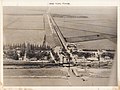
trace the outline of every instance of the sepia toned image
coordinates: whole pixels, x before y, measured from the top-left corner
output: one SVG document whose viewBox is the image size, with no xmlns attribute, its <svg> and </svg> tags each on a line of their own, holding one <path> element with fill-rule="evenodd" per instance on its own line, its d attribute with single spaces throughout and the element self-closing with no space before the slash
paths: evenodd
<svg viewBox="0 0 120 90">
<path fill-rule="evenodd" d="M 117 28 L 117 7 L 113 6 L 79 6 L 63 7 L 33 6 L 4 6 L 3 9 L 3 80 L 5 86 L 117 86 Z"/>
</svg>

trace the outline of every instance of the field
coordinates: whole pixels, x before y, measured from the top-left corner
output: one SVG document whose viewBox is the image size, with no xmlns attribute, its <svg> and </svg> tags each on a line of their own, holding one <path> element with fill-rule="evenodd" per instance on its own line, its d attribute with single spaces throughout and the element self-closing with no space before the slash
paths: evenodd
<svg viewBox="0 0 120 90">
<path fill-rule="evenodd" d="M 4 69 L 4 85 L 7 86 L 17 85 L 18 86 L 35 86 L 33 85 L 37 86 L 41 86 L 39 85 L 44 86 L 96 86 L 96 85 L 100 86 L 104 86 L 109 85 L 110 78 L 109 77 L 106 77 L 105 74 L 105 73 L 104 74 L 105 77 L 96 77 L 92 75 L 92 76 L 76 77 L 74 73 L 72 73 L 72 70 L 69 71 L 70 75 L 70 77 L 67 77 L 67 72 L 61 68 L 62 69 L 58 68 L 53 68 L 49 69 L 43 68 L 41 69 Z M 103 72 L 106 72 L 107 73 L 110 75 L 107 76 L 111 75 L 109 73 L 111 72 L 108 70 L 101 70 L 96 69 L 92 70 L 90 69 L 89 71 L 94 74 L 94 73 L 103 75 Z M 83 77 L 86 80 L 84 81 L 83 82 Z M 95 71 L 97 70 L 97 72 Z"/>
<path fill-rule="evenodd" d="M 7 77 L 14 76 L 18 77 L 21 76 L 27 76 L 25 77 L 29 76 L 27 77 L 32 76 L 49 76 L 47 77 L 52 76 L 67 76 L 67 72 L 65 72 L 61 70 L 58 68 L 42 68 L 38 69 L 5 69 L 4 73 L 6 77 L 7 75 Z M 8 72 L 9 72 L 9 73 L 8 74 Z"/>
<path fill-rule="evenodd" d="M 46 16 L 45 15 L 46 10 L 47 12 L 47 8 L 45 7 L 20 7 L 22 8 L 16 7 L 17 8 L 11 7 L 4 7 L 4 44 L 19 43 L 27 42 L 40 44 L 43 42 L 43 38 L 46 33 L 47 37 L 47 43 L 53 47 L 56 45 L 59 45 L 56 39 L 56 41 L 55 41 L 51 32 L 48 24 L 48 20 Z M 64 9 L 60 8 L 62 7 L 57 8 L 53 8 L 51 7 L 49 12 L 52 14 L 71 15 L 88 16 L 88 18 L 64 18 L 54 17 L 55 21 L 59 27 L 64 36 L 65 37 L 69 37 L 84 36 L 97 34 L 102 33 L 117 35 L 117 27 L 116 12 L 116 8 L 114 7 L 108 7 L 110 8 L 104 7 L 68 7 L 70 8 L 64 7 Z M 114 43 L 107 39 L 103 40 L 97 40 L 93 41 L 83 42 L 78 43 L 78 47 L 81 48 L 89 48 L 94 49 L 98 48 L 103 49 L 116 49 L 116 45 Z M 104 12 L 99 12 L 99 10 L 105 11 Z M 99 45 L 95 43 L 100 43 Z M 62 10 L 59 12 L 57 11 Z M 17 13 L 15 12 L 18 11 Z"/>
</svg>

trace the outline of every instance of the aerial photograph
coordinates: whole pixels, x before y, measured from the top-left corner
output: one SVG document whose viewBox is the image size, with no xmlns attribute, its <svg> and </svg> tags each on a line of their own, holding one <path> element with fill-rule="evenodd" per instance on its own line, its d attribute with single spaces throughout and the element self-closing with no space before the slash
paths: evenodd
<svg viewBox="0 0 120 90">
<path fill-rule="evenodd" d="M 4 6 L 3 9 L 3 82 L 4 86 L 117 86 L 117 7 L 113 6 L 58 6 L 60 7 L 54 6 Z M 7 89 L 10 90 L 12 89 Z"/>
</svg>

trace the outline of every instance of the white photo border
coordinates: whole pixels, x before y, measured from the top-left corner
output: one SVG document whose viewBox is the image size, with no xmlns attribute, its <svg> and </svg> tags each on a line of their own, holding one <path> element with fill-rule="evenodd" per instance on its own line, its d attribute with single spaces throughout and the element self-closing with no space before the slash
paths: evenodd
<svg viewBox="0 0 120 90">
<path fill-rule="evenodd" d="M 78 90 L 82 89 L 86 90 L 90 89 L 95 90 L 116 90 L 120 89 L 119 87 L 118 89 L 119 86 L 120 87 L 120 64 L 119 66 L 120 62 L 119 59 L 120 57 L 119 52 L 120 54 L 119 40 L 120 42 L 119 38 L 120 32 L 119 30 L 120 22 L 119 18 L 120 14 L 119 0 L 80 0 L 82 1 L 78 0 L 3 0 L 1 1 L 0 12 L 0 73 L 1 75 L 0 79 L 2 83 L 3 86 L 3 63 L 2 57 L 3 58 L 2 54 L 3 48 L 2 49 L 3 45 L 3 6 L 52 6 L 52 5 L 50 5 L 51 2 L 55 3 L 57 2 L 61 3 L 65 2 L 66 3 L 71 3 L 68 5 L 63 4 L 61 5 L 55 5 L 57 4 L 53 5 L 53 6 L 116 6 L 117 8 L 117 13 L 118 11 L 117 16 L 117 63 L 118 61 L 117 66 L 117 70 L 118 82 L 118 87 L 117 86 L 90 86 L 86 87 L 88 86 L 70 87 L 63 86 L 53 87 L 46 87 L 48 86 L 44 87 L 32 86 L 33 87 L 29 86 L 30 87 L 26 86 L 21 87 L 11 86 L 4 86 L 6 88 L 37 88 L 34 90 L 42 90 L 40 89 L 49 90 L 47 89 L 52 90 L 57 90 L 55 89 L 59 90 L 63 89 L 64 90 L 68 89 L 69 90 L 74 90 L 74 89 Z"/>
</svg>

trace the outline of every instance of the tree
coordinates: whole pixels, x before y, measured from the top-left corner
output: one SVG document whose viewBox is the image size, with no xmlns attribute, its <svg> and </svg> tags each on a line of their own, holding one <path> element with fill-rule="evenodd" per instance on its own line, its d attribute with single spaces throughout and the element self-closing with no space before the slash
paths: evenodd
<svg viewBox="0 0 120 90">
<path fill-rule="evenodd" d="M 19 60 L 19 57 L 17 53 L 15 52 L 13 56 L 13 59 L 18 60 Z"/>
<path fill-rule="evenodd" d="M 56 61 L 59 61 L 60 59 L 58 53 L 56 52 L 54 56 Z"/>
<path fill-rule="evenodd" d="M 89 53 L 85 53 L 84 56 L 86 58 L 91 57 L 91 54 Z"/>
</svg>

